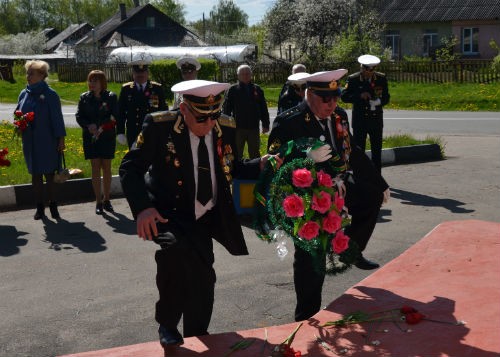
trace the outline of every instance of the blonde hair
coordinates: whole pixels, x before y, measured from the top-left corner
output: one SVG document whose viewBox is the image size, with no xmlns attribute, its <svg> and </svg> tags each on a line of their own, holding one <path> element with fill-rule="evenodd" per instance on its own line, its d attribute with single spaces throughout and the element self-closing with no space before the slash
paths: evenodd
<svg viewBox="0 0 500 357">
<path fill-rule="evenodd" d="M 25 69 L 27 72 L 30 68 L 38 72 L 44 76 L 44 78 L 48 77 L 50 67 L 48 63 L 44 61 L 40 60 L 28 60 L 25 64 Z"/>
<path fill-rule="evenodd" d="M 107 90 L 107 80 L 106 76 L 104 72 L 100 70 L 91 70 L 93 71 L 89 72 L 87 79 L 87 81 L 92 81 L 90 80 L 95 79 L 99 81 L 101 86 L 101 90 Z"/>
</svg>

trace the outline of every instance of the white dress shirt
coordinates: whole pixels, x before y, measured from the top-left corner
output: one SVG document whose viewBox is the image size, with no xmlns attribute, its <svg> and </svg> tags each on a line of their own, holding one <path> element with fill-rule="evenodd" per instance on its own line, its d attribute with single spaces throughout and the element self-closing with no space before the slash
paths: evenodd
<svg viewBox="0 0 500 357">
<path fill-rule="evenodd" d="M 205 142 L 208 150 L 210 166 L 212 186 L 213 195 L 212 199 L 208 201 L 204 207 L 195 197 L 195 214 L 197 219 L 204 215 L 204 214 L 215 206 L 217 195 L 217 189 L 215 171 L 215 159 L 214 157 L 212 131 L 210 131 L 205 137 Z M 193 171 L 195 183 L 195 192 L 197 192 L 198 182 L 198 147 L 200 139 L 196 135 L 189 131 L 189 135 L 194 169 Z"/>
</svg>

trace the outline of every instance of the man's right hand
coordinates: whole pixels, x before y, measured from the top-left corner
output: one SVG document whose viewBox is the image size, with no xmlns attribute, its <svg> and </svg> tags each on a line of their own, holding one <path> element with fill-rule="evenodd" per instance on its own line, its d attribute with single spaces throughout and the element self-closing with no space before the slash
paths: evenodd
<svg viewBox="0 0 500 357">
<path fill-rule="evenodd" d="M 330 146 L 326 144 L 319 147 L 315 149 L 311 148 L 309 148 L 306 152 L 307 157 L 317 163 L 323 162 L 329 160 L 332 156 L 331 152 L 332 152 L 331 148 Z"/>
<path fill-rule="evenodd" d="M 125 135 L 123 134 L 118 134 L 116 138 L 117 142 L 122 145 L 127 145 L 127 140 Z"/>
<path fill-rule="evenodd" d="M 162 217 L 156 209 L 157 208 L 150 207 L 140 212 L 137 217 L 137 232 L 138 236 L 144 240 L 151 240 L 158 235 L 158 232 L 156 224 L 157 222 L 166 223 L 169 221 Z"/>
</svg>

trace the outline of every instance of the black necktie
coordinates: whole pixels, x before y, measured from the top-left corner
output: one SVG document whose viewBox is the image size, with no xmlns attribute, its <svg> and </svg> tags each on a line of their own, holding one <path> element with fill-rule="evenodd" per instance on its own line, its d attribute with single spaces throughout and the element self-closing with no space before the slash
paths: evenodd
<svg viewBox="0 0 500 357">
<path fill-rule="evenodd" d="M 212 189 L 211 174 L 210 165 L 207 147 L 205 141 L 205 136 L 199 138 L 200 140 L 198 148 L 198 178 L 197 199 L 202 205 L 206 205 L 207 202 L 211 199 L 213 194 Z"/>
<path fill-rule="evenodd" d="M 329 144 L 333 149 L 334 147 L 331 136 L 329 127 L 328 126 L 328 119 L 319 119 L 320 122 L 324 127 L 325 142 Z"/>
</svg>

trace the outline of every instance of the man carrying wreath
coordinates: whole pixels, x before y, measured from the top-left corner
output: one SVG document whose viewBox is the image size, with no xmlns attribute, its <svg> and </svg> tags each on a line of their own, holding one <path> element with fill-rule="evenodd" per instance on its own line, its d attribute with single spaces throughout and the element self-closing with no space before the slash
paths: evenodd
<svg viewBox="0 0 500 357">
<path fill-rule="evenodd" d="M 367 156 L 354 142 L 350 133 L 347 112 L 336 105 L 341 92 L 337 81 L 348 72 L 344 69 L 338 70 L 314 73 L 305 78 L 306 86 L 305 100 L 297 106 L 281 114 L 275 119 L 268 143 L 268 153 L 274 153 L 290 141 L 302 138 L 315 138 L 327 144 L 309 152 L 308 156 L 318 163 L 330 159 L 333 153 L 339 156 L 344 167 L 343 177 L 346 190 L 345 204 L 352 218 L 351 223 L 345 230 L 345 234 L 358 245 L 360 252 L 364 251 L 374 229 L 382 203 L 389 199 L 389 186 Z M 294 266 L 294 281 L 297 299 L 295 314 L 295 321 L 308 319 L 320 310 L 322 286 L 326 274 L 315 269 L 312 256 L 307 252 L 295 245 Z M 356 267 L 366 270 L 378 268 L 378 264 L 367 260 L 361 253 L 355 263 Z"/>
</svg>

